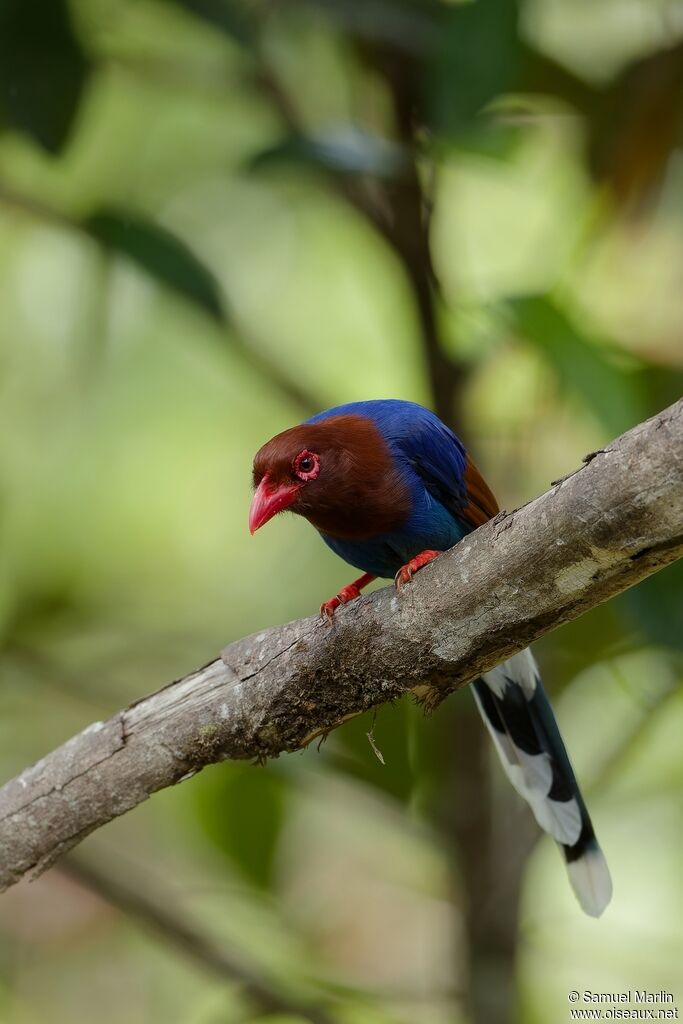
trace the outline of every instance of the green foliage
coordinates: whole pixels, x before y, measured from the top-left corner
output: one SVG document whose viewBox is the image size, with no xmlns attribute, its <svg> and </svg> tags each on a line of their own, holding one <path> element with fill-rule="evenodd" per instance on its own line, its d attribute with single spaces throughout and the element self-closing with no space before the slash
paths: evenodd
<svg viewBox="0 0 683 1024">
<path fill-rule="evenodd" d="M 0 110 L 11 125 L 25 132 L 48 151 L 57 154 L 67 141 L 89 76 L 90 63 L 73 28 L 67 0 L 0 0 Z"/>
<path fill-rule="evenodd" d="M 470 2 L 454 4 L 441 25 L 434 58 L 429 63 L 426 75 L 426 102 L 429 121 L 437 131 L 457 135 L 470 130 L 478 115 L 501 94 L 512 87 L 519 66 L 518 5 L 516 0 L 474 0 Z"/>
<path fill-rule="evenodd" d="M 680 596 L 683 591 L 683 565 L 679 561 L 644 581 L 632 590 L 621 596 L 620 600 L 633 620 L 634 626 L 654 643 L 667 647 L 683 649 L 683 603 Z"/>
<path fill-rule="evenodd" d="M 618 435 L 646 416 L 646 400 L 634 368 L 619 365 L 618 354 L 591 338 L 548 296 L 536 296 L 514 300 L 509 306 L 515 331 L 538 346 L 554 367 L 562 384 L 585 403 L 611 433 Z"/>
<path fill-rule="evenodd" d="M 254 43 L 254 27 L 248 12 L 248 5 L 235 0 L 164 0 L 182 8 L 192 15 L 204 20 L 209 24 L 222 31 L 234 41 L 244 46 Z"/>
<path fill-rule="evenodd" d="M 92 213 L 83 223 L 85 230 L 101 244 L 132 261 L 158 281 L 194 303 L 215 319 L 220 320 L 224 318 L 223 303 L 217 283 L 211 273 L 193 253 L 187 244 L 167 230 L 138 214 L 123 210 L 108 208 Z"/>
<path fill-rule="evenodd" d="M 267 889 L 274 884 L 273 873 L 278 842 L 286 816 L 288 787 L 286 779 L 266 766 L 261 768 L 248 765 L 219 765 L 208 769 L 204 774 L 198 793 L 197 809 L 198 819 L 212 842 L 252 884 Z"/>
</svg>

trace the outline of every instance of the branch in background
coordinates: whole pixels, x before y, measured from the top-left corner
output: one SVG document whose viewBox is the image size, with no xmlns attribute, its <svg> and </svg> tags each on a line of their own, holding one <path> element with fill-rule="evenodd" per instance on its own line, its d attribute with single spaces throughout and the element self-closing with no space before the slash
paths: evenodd
<svg viewBox="0 0 683 1024">
<path fill-rule="evenodd" d="M 462 434 L 460 410 L 454 408 L 459 402 L 463 373 L 461 368 L 445 352 L 440 339 L 437 318 L 439 287 L 430 251 L 430 205 L 424 194 L 416 160 L 419 127 L 417 120 L 419 85 L 413 64 L 391 48 L 376 44 L 363 47 L 363 55 L 386 81 L 392 98 L 398 138 L 406 165 L 392 177 L 370 180 L 360 175 L 330 174 L 330 179 L 336 190 L 380 235 L 393 251 L 403 269 L 415 303 L 422 344 L 434 397 L 434 409 L 447 424 L 457 420 Z M 292 138 L 301 138 L 303 130 L 301 120 L 292 99 L 263 54 L 259 52 L 259 61 L 255 82 L 273 104 Z"/>
<path fill-rule="evenodd" d="M 31 870 L 40 872 L 94 829 L 139 804 L 157 790 L 179 782 L 209 764 L 225 759 L 262 759 L 300 748 L 348 719 L 411 691 L 431 705 L 537 638 L 617 594 L 683 555 L 683 404 L 682 400 L 588 458 L 584 466 L 523 508 L 495 518 L 423 570 L 399 598 L 389 587 L 340 611 L 331 629 L 318 618 L 300 620 L 235 642 L 216 660 L 127 707 L 106 722 L 96 722 L 0 789 L 0 888 L 5 889 Z"/>
<path fill-rule="evenodd" d="M 169 908 L 172 901 L 165 905 L 137 887 L 133 888 L 91 862 L 69 855 L 62 861 L 61 870 L 180 950 L 200 967 L 222 980 L 239 984 L 241 993 L 259 1012 L 271 1014 L 275 1013 L 299 1016 L 314 1024 L 328 1024 L 329 1016 L 320 1008 L 295 1002 L 266 981 L 244 962 L 242 955 L 238 950 L 230 949 L 202 932 L 192 923 Z"/>
<path fill-rule="evenodd" d="M 391 214 L 391 228 L 388 238 L 403 266 L 415 299 L 424 351 L 437 414 L 448 424 L 457 423 L 458 433 L 463 434 L 462 414 L 459 408 L 464 374 L 462 368 L 445 353 L 440 336 L 437 317 L 440 288 L 431 253 L 430 238 L 432 198 L 425 196 L 416 155 L 419 151 L 419 127 L 418 116 L 420 85 L 415 66 L 391 48 L 378 46 L 371 49 L 372 58 L 384 75 L 391 93 L 399 139 L 409 156 L 409 166 L 406 175 L 387 184 L 387 198 Z"/>
<path fill-rule="evenodd" d="M 461 966 L 467 978 L 463 1000 L 474 1024 L 508 1024 L 514 1005 L 514 956 L 517 934 L 517 910 L 526 849 L 522 828 L 514 829 L 515 843 L 507 843 L 504 865 L 499 864 L 498 842 L 494 830 L 488 737 L 472 720 L 473 707 L 460 705 L 449 710 L 449 741 L 443 753 L 444 762 L 435 809 L 435 822 L 450 860 L 452 876 L 461 878 L 464 897 L 456 912 L 463 917 L 467 953 Z M 432 256 L 430 239 L 434 181 L 423 183 L 419 161 L 420 144 L 419 133 L 420 86 L 415 64 L 392 48 L 376 44 L 365 48 L 370 60 L 380 67 L 391 93 L 399 138 L 409 160 L 406 174 L 385 184 L 386 203 L 391 213 L 391 230 L 384 234 L 402 264 L 414 298 L 419 321 L 423 352 L 437 415 L 467 439 L 462 406 L 466 372 L 444 349 L 438 322 L 441 289 Z M 498 879 L 498 900 L 492 899 L 491 879 Z M 510 800 L 511 813 L 521 817 L 520 809 Z"/>
</svg>

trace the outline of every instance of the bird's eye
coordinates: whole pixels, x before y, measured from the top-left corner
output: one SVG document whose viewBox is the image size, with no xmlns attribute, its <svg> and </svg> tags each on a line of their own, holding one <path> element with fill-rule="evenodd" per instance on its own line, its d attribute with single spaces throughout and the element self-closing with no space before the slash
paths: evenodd
<svg viewBox="0 0 683 1024">
<path fill-rule="evenodd" d="M 293 473 L 300 479 L 304 481 L 315 479 L 320 471 L 320 459 L 317 453 L 305 449 L 297 455 L 293 463 Z"/>
</svg>

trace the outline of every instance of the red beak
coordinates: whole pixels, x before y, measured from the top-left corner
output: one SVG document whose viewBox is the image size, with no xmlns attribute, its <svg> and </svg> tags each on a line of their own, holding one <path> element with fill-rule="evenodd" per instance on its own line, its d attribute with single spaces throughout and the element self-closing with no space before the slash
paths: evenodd
<svg viewBox="0 0 683 1024">
<path fill-rule="evenodd" d="M 301 485 L 297 483 L 275 483 L 266 473 L 261 480 L 253 496 L 249 516 L 249 530 L 252 535 L 262 526 L 277 514 L 287 508 L 293 502 L 299 491 Z"/>
</svg>

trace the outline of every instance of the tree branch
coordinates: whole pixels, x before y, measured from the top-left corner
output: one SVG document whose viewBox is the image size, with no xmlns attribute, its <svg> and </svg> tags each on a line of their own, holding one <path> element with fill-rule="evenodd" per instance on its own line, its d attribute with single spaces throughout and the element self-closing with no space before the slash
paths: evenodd
<svg viewBox="0 0 683 1024">
<path fill-rule="evenodd" d="M 683 555 L 683 399 L 588 458 L 582 468 L 521 509 L 497 517 L 422 571 L 399 597 L 390 587 L 338 611 L 333 628 L 314 617 L 277 627 L 233 643 L 215 660 L 102 722 L 96 722 L 0 789 L 0 890 L 8 887 L 30 870 L 40 871 L 100 825 L 136 806 L 155 791 L 178 782 L 207 765 L 226 758 L 261 759 L 297 749 L 351 717 L 411 691 L 430 705 L 544 634 L 615 595 Z"/>
</svg>

